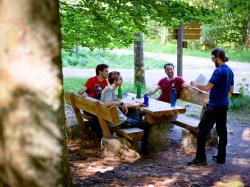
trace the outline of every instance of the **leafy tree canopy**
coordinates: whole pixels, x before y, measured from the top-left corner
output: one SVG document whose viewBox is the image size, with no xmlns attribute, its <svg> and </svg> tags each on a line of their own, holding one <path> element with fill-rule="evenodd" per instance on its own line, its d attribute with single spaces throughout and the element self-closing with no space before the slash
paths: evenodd
<svg viewBox="0 0 250 187">
<path fill-rule="evenodd" d="M 130 45 L 134 39 L 134 34 L 139 32 L 143 33 L 147 33 L 147 25 L 148 21 L 153 20 L 167 26 L 175 26 L 182 22 L 194 21 L 205 22 L 208 20 L 210 11 L 204 8 L 196 6 L 191 6 L 187 3 L 183 1 L 167 0 L 140 0 L 142 1 L 134 0 L 61 0 L 60 3 L 61 28 L 62 34 L 62 42 L 63 48 L 71 48 L 76 45 L 80 45 L 91 49 L 98 48 L 107 48 L 122 47 Z"/>
</svg>

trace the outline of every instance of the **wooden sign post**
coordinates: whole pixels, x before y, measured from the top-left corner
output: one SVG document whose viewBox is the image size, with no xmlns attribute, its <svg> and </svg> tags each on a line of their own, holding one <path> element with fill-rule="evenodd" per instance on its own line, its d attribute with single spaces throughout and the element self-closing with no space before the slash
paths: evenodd
<svg viewBox="0 0 250 187">
<path fill-rule="evenodd" d="M 187 48 L 187 42 L 182 40 L 196 40 L 200 39 L 201 27 L 200 29 L 201 23 L 191 22 L 189 23 L 182 23 L 180 24 L 178 29 L 175 29 L 173 33 L 175 39 L 176 37 L 177 41 L 177 74 L 178 76 L 182 76 L 183 62 L 183 47 Z"/>
<path fill-rule="evenodd" d="M 182 22 L 179 26 L 177 34 L 177 74 L 178 76 L 182 76 L 183 62 L 183 26 Z"/>
</svg>

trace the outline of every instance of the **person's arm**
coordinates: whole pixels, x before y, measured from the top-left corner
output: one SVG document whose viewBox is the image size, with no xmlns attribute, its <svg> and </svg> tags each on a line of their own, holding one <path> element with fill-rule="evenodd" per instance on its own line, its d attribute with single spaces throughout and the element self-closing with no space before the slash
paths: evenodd
<svg viewBox="0 0 250 187">
<path fill-rule="evenodd" d="M 188 84 L 185 82 L 183 82 L 182 87 L 183 88 L 190 88 L 190 84 Z"/>
<path fill-rule="evenodd" d="M 157 87 L 145 93 L 146 94 L 149 96 L 152 95 L 160 89 L 160 87 L 158 85 Z"/>
<path fill-rule="evenodd" d="M 105 103 L 106 106 L 117 106 L 121 108 L 123 113 L 126 114 L 128 113 L 128 109 L 125 103 L 124 103 L 120 101 L 114 101 L 106 100 Z"/>
<path fill-rule="evenodd" d="M 102 94 L 101 100 L 104 102 L 106 106 L 116 106 L 121 107 L 121 108 L 125 115 L 126 113 L 127 115 L 128 110 L 126 105 L 122 102 L 117 100 L 117 101 L 112 100 L 112 98 L 113 98 L 111 94 L 113 93 L 109 92 L 105 92 L 105 90 Z"/>
<path fill-rule="evenodd" d="M 229 89 L 229 94 L 228 92 L 229 96 L 232 96 L 234 89 L 234 85 L 231 85 Z"/>
<path fill-rule="evenodd" d="M 190 85 L 198 88 L 199 89 L 203 91 L 207 91 L 206 92 L 212 89 L 214 85 L 215 84 L 213 84 L 209 82 L 208 83 L 207 85 L 201 85 L 195 82 L 191 81 L 190 84 Z"/>
<path fill-rule="evenodd" d="M 81 95 L 85 94 L 83 93 L 87 94 L 86 92 L 87 90 L 87 88 L 88 87 L 84 86 L 77 92 Z"/>
<path fill-rule="evenodd" d="M 92 80 L 90 77 L 86 82 L 84 86 L 82 86 L 82 88 L 77 92 L 81 95 L 88 95 L 90 92 L 91 87 L 92 83 L 91 79 Z"/>
</svg>

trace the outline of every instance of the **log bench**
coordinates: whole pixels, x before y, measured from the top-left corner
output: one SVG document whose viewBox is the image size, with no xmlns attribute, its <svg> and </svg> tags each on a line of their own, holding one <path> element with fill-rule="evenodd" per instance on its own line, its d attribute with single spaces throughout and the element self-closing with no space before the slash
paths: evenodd
<svg viewBox="0 0 250 187">
<path fill-rule="evenodd" d="M 110 106 L 108 107 L 102 102 L 93 98 L 89 97 L 88 96 L 84 97 L 78 94 L 71 92 L 66 92 L 65 95 L 65 99 L 66 103 L 70 105 L 73 109 L 75 115 L 79 126 L 83 129 L 84 132 L 88 133 L 88 131 L 86 125 L 86 120 L 91 120 L 91 116 L 84 114 L 84 112 L 97 116 L 103 135 L 104 138 L 113 138 L 112 132 L 114 132 L 118 135 L 124 137 L 129 140 L 132 141 L 136 141 L 141 140 L 144 134 L 144 130 L 139 128 L 130 128 L 124 129 L 114 128 L 108 124 L 111 124 L 118 125 L 119 123 L 118 108 L 114 106 Z M 82 110 L 83 114 L 79 111 Z"/>
<path fill-rule="evenodd" d="M 181 91 L 179 96 L 178 99 L 184 101 L 201 106 L 202 106 L 202 109 L 200 113 L 200 119 L 201 119 L 202 116 L 206 106 L 209 97 L 208 93 L 194 88 L 183 88 Z M 183 114 L 179 114 L 176 119 L 171 121 L 172 124 L 183 128 L 187 130 L 196 138 L 198 133 L 198 127 L 200 120 L 195 118 L 189 117 Z M 207 142 L 209 145 L 216 146 L 218 142 L 218 136 L 214 127 L 211 132 L 208 136 L 208 138 Z M 195 141 L 191 140 L 193 141 L 191 142 L 197 142 Z M 188 134 L 186 133 L 185 133 L 186 135 Z"/>
</svg>

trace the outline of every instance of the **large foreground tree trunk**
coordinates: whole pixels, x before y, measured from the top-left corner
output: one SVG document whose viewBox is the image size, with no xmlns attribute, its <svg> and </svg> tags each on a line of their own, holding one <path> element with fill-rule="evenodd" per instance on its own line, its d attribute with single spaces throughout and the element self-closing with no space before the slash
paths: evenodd
<svg viewBox="0 0 250 187">
<path fill-rule="evenodd" d="M 0 185 L 15 187 L 29 186 L 36 187 L 67 186 L 71 184 L 67 172 L 67 165 L 66 154 L 64 145 L 65 141 L 64 134 L 64 115 L 62 101 L 62 78 L 60 48 L 59 9 L 57 0 L 45 0 L 41 1 L 37 0 L 0 0 L 0 7 L 0 91 Z"/>
<path fill-rule="evenodd" d="M 143 54 L 143 35 L 141 33 L 137 33 L 136 35 L 135 33 L 135 40 L 136 40 L 134 44 L 134 71 L 135 69 L 134 76 L 134 84 L 136 87 L 139 83 L 141 86 L 145 86 L 145 74 Z"/>
</svg>

